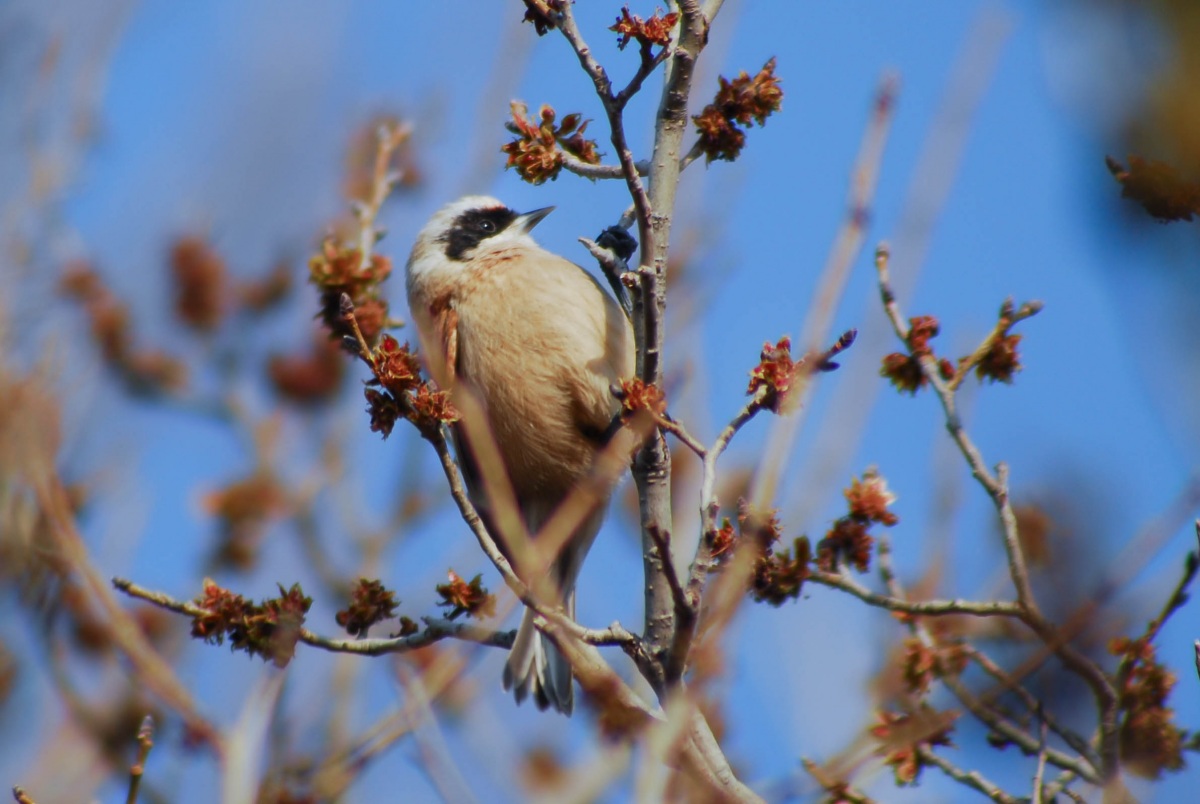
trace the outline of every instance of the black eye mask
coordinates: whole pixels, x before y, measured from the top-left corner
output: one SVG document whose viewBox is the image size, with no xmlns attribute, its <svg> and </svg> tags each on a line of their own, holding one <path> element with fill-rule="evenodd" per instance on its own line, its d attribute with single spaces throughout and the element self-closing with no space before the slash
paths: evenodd
<svg viewBox="0 0 1200 804">
<path fill-rule="evenodd" d="M 494 236 L 508 228 L 517 217 L 517 213 L 505 207 L 486 209 L 472 209 L 461 214 L 441 240 L 446 243 L 445 255 L 450 259 L 460 261 L 484 240 Z"/>
</svg>

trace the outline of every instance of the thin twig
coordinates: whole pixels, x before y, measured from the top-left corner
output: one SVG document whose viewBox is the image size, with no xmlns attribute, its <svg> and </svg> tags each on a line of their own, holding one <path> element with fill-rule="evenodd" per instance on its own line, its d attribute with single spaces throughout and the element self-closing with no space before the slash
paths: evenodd
<svg viewBox="0 0 1200 804">
<path fill-rule="evenodd" d="M 659 420 L 659 425 L 663 430 L 672 434 L 685 446 L 703 461 L 707 456 L 708 450 L 687 430 L 686 426 L 666 412 Z"/>
<path fill-rule="evenodd" d="M 1025 302 L 1019 309 L 1014 310 L 1011 298 L 1004 303 L 996 325 L 986 338 L 979 345 L 972 354 L 960 361 L 951 379 L 946 382 L 950 391 L 956 391 L 974 368 L 982 362 L 998 341 L 1007 335 L 1013 325 L 1040 312 L 1043 306 L 1040 301 Z"/>
<path fill-rule="evenodd" d="M 376 219 L 383 204 L 401 176 L 389 170 L 392 154 L 411 137 L 412 128 L 410 124 L 394 124 L 384 123 L 377 132 L 377 145 L 373 167 L 370 197 L 354 205 L 354 211 L 359 223 L 359 270 L 370 266 L 374 245 L 381 237 L 376 225 Z"/>
<path fill-rule="evenodd" d="M 596 644 L 618 644 L 631 649 L 638 641 L 637 637 L 615 624 L 602 632 L 594 632 L 579 625 L 559 611 L 543 603 L 534 596 L 529 588 L 517 575 L 493 539 L 468 496 L 457 467 L 451 455 L 444 435 L 440 435 L 432 440 L 450 487 L 451 495 L 459 509 L 461 516 L 475 536 L 485 554 L 497 569 L 506 583 L 524 603 L 543 617 L 568 631 L 578 638 L 586 640 L 589 634 L 597 638 Z"/>
<path fill-rule="evenodd" d="M 597 164 L 588 163 L 566 150 L 560 149 L 563 168 L 574 174 L 587 179 L 596 180 L 625 179 L 625 176 L 623 165 Z M 649 164 L 643 160 L 634 163 L 635 169 L 638 175 L 645 176 L 649 175 Z"/>
<path fill-rule="evenodd" d="M 1080 676 L 1092 690 L 1100 713 L 1101 735 L 1101 757 L 1104 776 L 1116 772 L 1118 760 L 1117 727 L 1118 700 L 1116 690 L 1107 674 L 1096 662 L 1067 643 L 1068 636 L 1055 627 L 1041 612 L 1036 603 L 1019 537 L 1017 521 L 1010 501 L 1007 464 L 998 464 L 994 476 L 987 467 L 981 453 L 966 432 L 956 409 L 955 393 L 941 377 L 935 357 L 929 352 L 917 357 L 924 378 L 937 396 L 943 408 L 946 428 L 965 459 L 974 477 L 992 500 L 1002 526 L 1002 541 L 1007 557 L 1009 572 L 1022 612 L 1021 619 L 1062 662 L 1065 667 Z M 886 246 L 880 246 L 876 253 L 877 278 L 883 307 L 899 339 L 907 345 L 909 328 L 899 308 L 889 275 L 889 253 Z M 1031 307 L 1030 316 L 1037 311 Z"/>
<path fill-rule="evenodd" d="M 1040 737 L 1041 747 L 1038 753 L 1038 759 L 1037 766 L 1033 782 L 1032 804 L 1043 804 L 1043 784 L 1046 766 L 1047 726 L 1046 720 L 1042 718 L 1040 728 Z"/>
<path fill-rule="evenodd" d="M 848 575 L 841 572 L 830 572 L 812 568 L 805 580 L 845 592 L 869 605 L 900 613 L 923 616 L 968 615 L 982 617 L 997 616 L 1018 619 L 1022 616 L 1018 604 L 1002 601 L 970 601 L 958 599 L 946 600 L 911 601 L 871 591 Z"/>
<path fill-rule="evenodd" d="M 988 780 L 975 770 L 967 771 L 960 768 L 953 763 L 933 751 L 927 746 L 922 745 L 917 747 L 917 753 L 923 763 L 937 767 L 950 778 L 983 794 L 993 801 L 999 804 L 1019 804 L 1020 799 L 1006 793 L 994 783 Z"/>
<path fill-rule="evenodd" d="M 972 692 L 956 676 L 942 675 L 940 681 L 971 714 L 994 732 L 1020 748 L 1027 754 L 1036 754 L 1042 749 L 1040 742 Z M 1079 759 L 1053 749 L 1045 749 L 1047 761 L 1059 768 L 1070 771 L 1080 777 L 1095 782 L 1100 782 L 1099 764 L 1090 759 L 1095 753 L 1089 750 Z M 890 540 L 885 536 L 880 537 L 878 564 L 890 598 L 904 601 L 905 595 L 892 566 Z M 912 617 L 907 622 L 910 632 L 928 648 L 937 648 L 937 641 L 918 617 Z"/>
<path fill-rule="evenodd" d="M 632 321 L 633 309 L 629 295 L 622 281 L 624 274 L 628 272 L 628 264 L 611 249 L 602 246 L 590 239 L 580 237 L 579 241 L 597 261 L 610 285 L 615 297 L 628 318 Z"/>
<path fill-rule="evenodd" d="M 136 804 L 138 797 L 140 785 L 144 774 L 146 761 L 153 746 L 154 724 L 152 716 L 146 714 L 137 733 L 138 752 L 135 760 L 130 769 L 130 781 L 126 800 L 127 804 Z"/>
<path fill-rule="evenodd" d="M 350 640 L 324 637 L 304 628 L 300 628 L 299 641 L 330 652 L 372 656 L 407 652 L 428 646 L 444 639 L 449 638 L 506 649 L 510 648 L 515 638 L 515 631 L 498 631 L 481 627 L 464 621 L 452 621 L 441 618 L 423 617 L 425 628 L 418 633 L 403 637 Z M 194 602 L 178 600 L 164 593 L 145 589 L 125 579 L 113 578 L 113 587 L 130 596 L 144 600 L 156 606 L 191 617 L 203 616 L 211 612 Z M 578 638 L 586 640 L 595 640 L 594 644 L 620 644 L 620 631 L 615 628 L 601 630 L 581 629 Z"/>
<path fill-rule="evenodd" d="M 703 471 L 700 494 L 701 506 L 701 536 L 688 573 L 688 595 L 693 606 L 698 607 L 705 583 L 712 566 L 711 540 L 717 531 L 717 520 L 720 510 L 720 501 L 716 498 L 717 462 L 734 437 L 762 408 L 762 392 L 748 402 L 726 426 L 703 455 Z"/>
<path fill-rule="evenodd" d="M 1038 715 L 1047 726 L 1074 750 L 1095 767 L 1099 769 L 1099 759 L 1095 752 L 1084 738 L 1059 722 L 1045 710 L 1044 704 L 1038 700 L 1013 677 L 981 651 L 972 645 L 962 644 L 961 651 L 978 664 L 981 669 L 1001 684 L 1004 690 L 1010 691 L 1019 697 L 1026 708 L 1032 713 Z"/>
<path fill-rule="evenodd" d="M 1052 782 L 1046 784 L 1043 793 L 1043 799 L 1046 801 L 1053 801 L 1060 793 L 1068 797 L 1073 801 L 1083 804 L 1083 800 L 1078 794 L 1073 791 L 1068 789 L 1068 785 L 1076 781 L 1078 777 L 1070 771 L 1064 771 Z"/>
<path fill-rule="evenodd" d="M 1187 555 L 1183 574 L 1157 616 L 1152 619 L 1138 641 L 1148 645 L 1152 643 L 1172 614 L 1187 602 L 1187 589 L 1194 580 L 1200 567 L 1200 553 L 1192 551 Z M 1128 654 L 1120 663 L 1114 677 L 1114 685 L 1119 689 L 1123 689 L 1136 663 L 1136 657 Z M 1200 539 L 1200 520 L 1195 525 L 1198 539 Z"/>
</svg>

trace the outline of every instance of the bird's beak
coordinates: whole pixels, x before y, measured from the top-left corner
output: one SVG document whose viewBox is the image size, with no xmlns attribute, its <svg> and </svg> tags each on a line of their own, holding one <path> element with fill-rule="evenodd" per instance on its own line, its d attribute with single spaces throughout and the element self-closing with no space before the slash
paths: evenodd
<svg viewBox="0 0 1200 804">
<path fill-rule="evenodd" d="M 514 222 L 517 229 L 522 232 L 527 233 L 531 230 L 542 220 L 548 215 L 555 210 L 555 206 L 548 206 L 519 215 Z"/>
</svg>

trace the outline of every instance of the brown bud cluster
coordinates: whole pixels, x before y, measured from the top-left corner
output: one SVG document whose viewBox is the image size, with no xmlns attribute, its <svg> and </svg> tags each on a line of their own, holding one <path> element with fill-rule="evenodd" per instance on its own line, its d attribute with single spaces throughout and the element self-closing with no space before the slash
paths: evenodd
<svg viewBox="0 0 1200 804">
<path fill-rule="evenodd" d="M 288 509 L 287 493 L 274 476 L 265 472 L 255 472 L 249 476 L 232 482 L 221 488 L 206 495 L 202 502 L 204 509 L 218 520 L 220 538 L 216 551 L 217 564 L 241 570 L 250 569 L 257 560 L 261 533 L 264 527 L 271 519 L 285 514 Z"/>
<path fill-rule="evenodd" d="M 261 313 L 273 308 L 285 299 L 292 289 L 292 271 L 286 263 L 280 261 L 262 278 L 242 283 L 238 288 L 237 295 L 240 305 L 251 312 Z"/>
<path fill-rule="evenodd" d="M 450 608 L 449 619 L 454 619 L 464 613 L 473 618 L 480 619 L 494 616 L 496 607 L 496 599 L 482 586 L 481 575 L 477 575 L 468 583 L 452 570 L 449 570 L 447 583 L 436 586 L 436 590 L 442 599 L 437 605 Z"/>
<path fill-rule="evenodd" d="M 543 36 L 549 31 L 555 29 L 558 24 L 558 16 L 561 12 L 563 4 L 570 0 L 523 0 L 526 10 L 522 21 L 533 23 L 537 36 Z"/>
<path fill-rule="evenodd" d="M 791 551 L 774 551 L 761 559 L 756 565 L 752 580 L 751 595 L 756 602 L 766 602 L 777 608 L 790 599 L 797 599 L 802 591 L 803 583 L 807 578 L 811 559 L 811 546 L 809 540 L 805 535 L 794 539 Z"/>
<path fill-rule="evenodd" d="M 317 316 L 329 331 L 331 340 L 341 343 L 348 337 L 354 337 L 353 329 L 342 313 L 341 298 L 344 293 L 354 304 L 354 314 L 364 338 L 371 346 L 375 343 L 387 318 L 387 304 L 377 295 L 377 286 L 391 274 L 392 264 L 388 257 L 372 253 L 369 263 L 365 265 L 359 248 L 340 246 L 334 238 L 327 238 L 323 241 L 320 251 L 309 259 L 309 282 L 317 287 L 320 295 L 320 308 Z"/>
<path fill-rule="evenodd" d="M 1184 733 L 1173 724 L 1174 712 L 1167 705 L 1167 700 L 1176 682 L 1175 675 L 1156 661 L 1154 647 L 1145 639 L 1121 638 L 1111 640 L 1109 651 L 1132 665 L 1122 679 L 1123 683 L 1118 692 L 1122 716 L 1119 735 L 1121 761 L 1132 772 L 1145 778 L 1158 779 L 1164 771 L 1179 771 L 1185 766 L 1182 753 Z"/>
<path fill-rule="evenodd" d="M 761 394 L 761 403 L 763 407 L 774 412 L 779 412 L 781 404 L 792 389 L 793 381 L 796 377 L 798 364 L 792 359 L 790 338 L 784 336 L 774 345 L 768 342 L 764 344 L 760 357 L 760 363 L 752 370 L 747 395 Z"/>
<path fill-rule="evenodd" d="M 891 527 L 899 521 L 898 516 L 888 509 L 897 497 L 887 489 L 886 479 L 869 469 L 864 475 L 861 483 L 856 479 L 852 479 L 851 487 L 844 492 L 848 505 L 848 514 L 835 521 L 817 547 L 817 564 L 823 571 L 836 572 L 842 563 L 848 563 L 860 572 L 866 572 L 869 568 L 874 539 L 868 529 L 873 522 Z"/>
<path fill-rule="evenodd" d="M 384 335 L 379 345 L 369 357 L 374 375 L 364 392 L 368 403 L 372 431 L 379 432 L 386 438 L 390 435 L 397 419 L 404 418 L 412 422 L 425 437 L 432 439 L 442 425 L 458 421 L 459 415 L 445 391 L 438 390 L 432 380 L 421 380 L 419 359 L 410 350 L 408 344 L 401 345 L 389 335 Z M 382 391 L 369 386 L 382 386 Z"/>
<path fill-rule="evenodd" d="M 1122 187 L 1122 197 L 1138 202 L 1148 214 L 1163 223 L 1175 221 L 1192 221 L 1193 217 L 1200 214 L 1200 181 L 1186 177 L 1174 166 L 1165 162 L 1145 159 L 1135 155 L 1128 155 L 1128 170 L 1111 156 L 1106 157 L 1106 164 L 1115 179 Z"/>
<path fill-rule="evenodd" d="M 295 584 L 288 590 L 279 585 L 280 597 L 265 600 L 260 604 L 255 604 L 236 594 L 219 586 L 208 578 L 204 583 L 204 593 L 194 602 L 205 611 L 192 617 L 192 636 L 213 644 L 222 644 L 227 637 L 232 649 L 271 660 L 278 667 L 285 667 L 292 659 L 306 615 L 312 603 L 311 598 L 305 596 L 299 584 Z"/>
<path fill-rule="evenodd" d="M 60 281 L 60 289 L 65 296 L 81 303 L 89 319 L 92 338 L 99 348 L 104 360 L 131 393 L 138 395 L 152 395 L 177 390 L 186 383 L 187 373 L 184 364 L 164 352 L 134 347 L 132 326 L 128 309 L 105 284 L 93 267 L 78 261 L 67 268 Z"/>
<path fill-rule="evenodd" d="M 980 380 L 986 379 L 990 381 L 1011 384 L 1014 376 L 1022 367 L 1019 358 L 1017 346 L 1022 338 L 1021 334 L 1008 334 L 994 339 L 985 353 L 975 365 L 975 375 Z"/>
<path fill-rule="evenodd" d="M 196 236 L 185 236 L 176 241 L 171 250 L 170 263 L 175 283 L 175 308 L 180 321 L 199 331 L 210 332 L 218 327 L 223 317 L 226 294 L 226 273 L 224 261 L 208 243 Z"/>
<path fill-rule="evenodd" d="M 882 744 L 878 750 L 879 754 L 885 757 L 885 763 L 892 768 L 896 784 L 900 786 L 916 785 L 925 763 L 920 756 L 920 749 L 930 749 L 936 746 L 951 746 L 950 734 L 952 730 L 945 716 L 926 706 L 912 713 L 900 713 L 881 711 L 877 712 L 877 724 L 871 728 L 871 732 Z"/>
<path fill-rule="evenodd" d="M 790 599 L 798 599 L 808 575 L 811 558 L 811 544 L 806 536 L 795 538 L 790 549 L 779 551 L 774 548 L 782 536 L 783 529 L 776 509 L 758 509 L 743 500 L 739 500 L 736 530 L 728 518 L 724 519 L 721 527 L 708 535 L 710 555 L 718 567 L 728 564 L 742 550 L 750 552 L 754 562 L 748 590 L 753 600 L 778 607 Z"/>
<path fill-rule="evenodd" d="M 294 355 L 272 355 L 267 364 L 268 377 L 276 392 L 283 398 L 300 405 L 315 405 L 326 401 L 339 390 L 345 371 L 345 362 L 342 358 L 340 346 L 327 338 L 318 335 L 307 353 Z"/>
<path fill-rule="evenodd" d="M 928 382 L 921 368 L 921 357 L 934 355 L 929 341 L 940 333 L 940 324 L 934 316 L 919 316 L 910 319 L 910 327 L 905 340 L 909 353 L 891 353 L 883 358 L 880 375 L 888 379 L 901 392 L 913 395 Z M 943 377 L 948 379 L 946 369 L 940 369 Z M 949 376 L 953 376 L 953 367 L 948 365 Z"/>
<path fill-rule="evenodd" d="M 392 591 L 385 588 L 379 580 L 370 580 L 361 577 L 353 592 L 352 601 L 346 609 L 338 611 L 336 615 L 336 622 L 354 637 L 365 637 L 371 626 L 395 616 L 399 602 Z"/>
<path fill-rule="evenodd" d="M 800 387 L 804 378 L 811 374 L 832 372 L 840 366 L 832 359 L 853 345 L 858 333 L 852 329 L 843 333 L 833 345 L 824 351 L 811 351 L 798 360 L 792 358 L 790 337 L 783 337 L 775 344 L 765 342 L 760 355 L 760 363 L 752 370 L 747 395 L 754 396 L 758 405 L 776 413 L 789 412 L 794 390 Z"/>
<path fill-rule="evenodd" d="M 957 677 L 966 669 L 968 658 L 961 645 L 955 643 L 930 647 L 916 637 L 906 639 L 903 648 L 902 674 L 908 692 L 919 697 L 926 694 L 933 680 L 937 678 L 950 677 Z"/>
<path fill-rule="evenodd" d="M 646 411 L 656 419 L 661 418 L 665 413 L 667 405 L 665 395 L 658 387 L 651 383 L 649 384 L 636 377 L 622 381 L 620 398 L 622 407 L 621 415 L 623 421 L 627 421 L 640 411 Z"/>
<path fill-rule="evenodd" d="M 719 160 L 731 161 L 737 158 L 745 142 L 744 128 L 755 124 L 764 125 L 767 117 L 780 109 L 783 93 L 775 73 L 776 60 L 772 57 L 755 76 L 751 77 L 744 71 L 731 81 L 719 76 L 719 89 L 713 102 L 704 108 L 700 114 L 693 117 L 700 139 L 699 145 L 708 162 Z"/>
<path fill-rule="evenodd" d="M 557 112 L 547 104 L 540 108 L 537 120 L 527 118 L 528 110 L 525 104 L 513 100 L 511 104 L 512 120 L 505 124 L 506 128 L 518 137 L 500 148 L 507 155 L 506 168 L 514 168 L 522 179 L 535 185 L 556 179 L 563 166 L 563 150 L 588 164 L 598 164 L 600 159 L 595 140 L 585 139 L 583 135 L 590 121 L 583 121 L 579 114 L 569 114 L 555 127 Z"/>
<path fill-rule="evenodd" d="M 670 13 L 663 16 L 661 10 L 656 8 L 654 15 L 645 21 L 640 16 L 632 15 L 626 5 L 613 26 L 608 29 L 618 34 L 618 48 L 622 50 L 626 47 L 631 39 L 637 40 L 642 50 L 648 52 L 653 45 L 667 46 L 670 41 L 670 34 L 679 17 L 678 13 Z"/>
</svg>

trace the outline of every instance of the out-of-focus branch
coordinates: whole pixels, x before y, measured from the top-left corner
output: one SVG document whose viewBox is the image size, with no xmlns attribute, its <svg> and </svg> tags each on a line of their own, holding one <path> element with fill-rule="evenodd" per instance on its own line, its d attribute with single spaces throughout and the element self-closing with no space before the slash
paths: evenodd
<svg viewBox="0 0 1200 804">
<path fill-rule="evenodd" d="M 556 609 L 542 603 L 516 574 L 510 562 L 506 559 L 484 524 L 468 495 L 443 433 L 439 433 L 432 441 L 447 479 L 452 496 L 464 520 L 475 536 L 485 554 L 497 569 L 506 583 L 524 603 L 548 621 L 565 630 L 577 638 L 593 644 L 620 645 L 632 651 L 636 650 L 638 638 L 617 624 L 599 631 L 582 627 Z"/>
<path fill-rule="evenodd" d="M 389 170 L 392 154 L 409 139 L 412 133 L 412 125 L 404 124 L 382 124 L 377 133 L 378 142 L 373 167 L 371 192 L 368 198 L 355 204 L 353 209 L 359 224 L 359 270 L 370 266 L 374 245 L 380 238 L 380 233 L 376 226 L 376 220 L 382 205 L 401 176 Z"/>
<path fill-rule="evenodd" d="M 851 802 L 849 804 L 875 804 L 874 800 L 845 781 L 835 778 L 824 768 L 813 760 L 807 757 L 801 757 L 801 763 L 803 767 L 822 789 L 831 795 L 831 800 Z"/>
<path fill-rule="evenodd" d="M 844 292 L 850 273 L 865 243 L 884 153 L 895 111 L 898 82 L 894 76 L 886 74 L 880 80 L 873 103 L 873 113 L 865 131 L 852 171 L 845 216 L 832 245 L 803 323 L 804 329 L 798 345 L 805 350 L 816 350 L 829 336 L 839 300 Z M 806 381 L 795 393 L 788 407 L 791 413 L 776 422 L 754 477 L 752 503 L 761 508 L 769 507 L 776 494 L 777 484 L 803 425 L 808 408 L 807 401 L 811 394 L 811 383 Z"/>
<path fill-rule="evenodd" d="M 583 690 L 601 709 L 603 717 L 610 722 L 620 723 L 623 730 L 640 730 L 648 726 L 652 720 L 661 720 L 662 715 L 652 711 L 633 690 L 629 688 L 603 659 L 596 648 L 577 639 L 556 623 L 546 623 L 544 631 L 568 660 Z M 715 801 L 762 802 L 760 798 L 736 778 L 702 715 L 694 709 L 688 737 L 680 745 L 681 763 L 709 788 Z"/>
<path fill-rule="evenodd" d="M 140 682 L 179 714 L 195 736 L 220 756 L 223 744 L 216 726 L 201 714 L 187 688 L 149 641 L 143 630 L 128 612 L 120 606 L 90 559 L 71 513 L 67 494 L 60 481 L 48 468 L 32 473 L 39 504 L 50 524 L 65 563 L 79 577 L 107 618 L 107 625 L 113 644 L 127 656 Z"/>
</svg>

